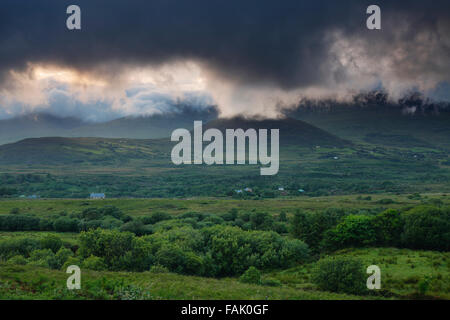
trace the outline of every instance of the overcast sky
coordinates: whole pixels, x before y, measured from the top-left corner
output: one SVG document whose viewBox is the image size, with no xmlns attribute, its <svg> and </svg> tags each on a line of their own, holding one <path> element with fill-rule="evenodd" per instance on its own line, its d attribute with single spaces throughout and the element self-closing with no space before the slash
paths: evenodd
<svg viewBox="0 0 450 320">
<path fill-rule="evenodd" d="M 97 1 L 33 0 L 2 0 L 0 4 L 0 119 L 31 111 L 47 111 L 60 115 L 78 116 L 90 120 L 107 120 L 115 117 L 159 112 L 178 102 L 200 107 L 217 105 L 222 115 L 249 114 L 276 116 L 279 106 L 288 107 L 303 98 L 332 98 L 344 100 L 359 92 L 383 88 L 395 100 L 411 90 L 418 90 L 435 99 L 450 101 L 450 0 L 364 1 L 349 0 L 281 1 L 247 0 L 232 1 L 196 0 Z M 81 30 L 70 31 L 66 27 L 66 7 L 75 3 L 81 7 Z M 366 29 L 366 7 L 375 3 L 381 8 L 382 30 Z"/>
</svg>

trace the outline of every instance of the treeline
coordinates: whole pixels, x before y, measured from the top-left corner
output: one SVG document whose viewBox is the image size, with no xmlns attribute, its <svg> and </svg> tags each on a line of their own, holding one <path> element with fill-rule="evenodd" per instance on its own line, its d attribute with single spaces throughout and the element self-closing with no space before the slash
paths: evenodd
<svg viewBox="0 0 450 320">
<path fill-rule="evenodd" d="M 14 213 L 6 215 L 0 215 L 0 230 L 5 231 L 47 231 L 70 232 L 79 232 L 83 230 L 87 230 L 93 228 L 102 227 L 106 229 L 117 228 L 132 219 L 128 216 L 124 215 L 121 211 L 116 208 L 111 206 L 98 209 L 96 208 L 83 210 L 82 212 L 68 215 L 64 212 L 52 217 L 39 217 L 28 214 L 22 214 Z"/>
<path fill-rule="evenodd" d="M 420 206 L 405 210 L 388 209 L 376 215 L 349 215 L 342 211 L 330 210 L 319 212 L 298 212 L 293 216 L 291 232 L 293 236 L 306 242 L 315 252 L 330 251 L 351 247 L 387 246 L 417 249 L 449 251 L 450 247 L 450 208 L 446 207 L 442 208 L 431 206 Z"/>
<path fill-rule="evenodd" d="M 401 156 L 397 153 L 393 154 L 386 154 L 386 158 L 373 163 L 372 154 L 366 150 L 360 150 L 356 158 L 337 160 L 331 160 L 336 153 L 325 154 L 323 159 L 317 159 L 301 167 L 293 166 L 271 179 L 259 175 L 257 166 L 250 166 L 244 175 L 238 170 L 223 174 L 219 168 L 203 166 L 187 171 L 164 171 L 159 175 L 131 177 L 116 175 L 79 175 L 23 174 L 0 174 L 0 197 L 16 197 L 36 194 L 44 198 L 87 198 L 91 192 L 104 192 L 110 198 L 132 197 L 141 198 L 179 198 L 199 196 L 230 197 L 248 199 L 262 199 L 289 196 L 321 196 L 345 194 L 399 192 L 415 192 L 422 188 L 424 184 L 434 185 L 438 183 L 444 186 L 450 175 L 438 166 L 438 159 L 434 159 L 429 155 L 422 161 L 414 160 L 413 153 Z M 253 192 L 236 192 L 236 190 L 244 190 L 247 186 Z M 377 149 L 377 153 L 386 153 L 384 149 Z M 313 159 L 323 156 L 312 154 Z M 283 187 L 284 191 L 279 191 L 278 187 Z"/>
<path fill-rule="evenodd" d="M 119 209 L 113 206 L 107 206 L 100 208 L 88 208 L 78 212 L 68 214 L 64 212 L 51 217 L 39 217 L 28 214 L 19 214 L 16 210 L 12 210 L 13 214 L 4 215 L 0 215 L 0 231 L 42 231 L 75 232 L 85 231 L 98 228 L 107 229 L 116 229 L 122 231 L 129 231 L 139 236 L 151 234 L 155 232 L 185 226 L 190 226 L 195 229 L 199 229 L 216 225 L 221 225 L 236 226 L 244 230 L 259 230 L 274 231 L 281 234 L 288 233 L 288 222 L 286 214 L 282 213 L 276 218 L 267 213 L 254 211 L 246 212 L 238 212 L 235 208 L 223 214 L 188 212 L 176 216 L 168 214 L 164 212 L 155 212 L 146 216 L 134 218 L 125 214 Z"/>
</svg>

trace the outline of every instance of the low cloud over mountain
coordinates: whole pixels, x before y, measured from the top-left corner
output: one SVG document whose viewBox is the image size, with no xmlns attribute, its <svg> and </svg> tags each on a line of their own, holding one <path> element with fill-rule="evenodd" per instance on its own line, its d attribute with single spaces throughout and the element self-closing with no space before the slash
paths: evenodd
<svg viewBox="0 0 450 320">
<path fill-rule="evenodd" d="M 217 105 L 222 115 L 257 114 L 272 117 L 278 114 L 278 108 L 296 104 L 302 97 L 346 99 L 361 91 L 383 88 L 396 99 L 412 88 L 436 99 L 448 99 L 448 86 L 450 74 L 450 3 L 446 1 L 378 1 L 382 14 L 382 30 L 369 30 L 365 27 L 367 2 L 354 0 L 344 1 L 244 1 L 182 1 L 176 0 L 128 1 L 112 1 L 83 0 L 77 1 L 82 13 L 82 30 L 68 31 L 65 25 L 69 1 L 22 1 L 4 0 L 0 6 L 0 118 L 34 110 L 58 110 L 60 115 L 78 115 L 91 120 L 107 120 L 118 116 L 150 114 L 164 110 L 177 101 L 199 106 Z"/>
</svg>

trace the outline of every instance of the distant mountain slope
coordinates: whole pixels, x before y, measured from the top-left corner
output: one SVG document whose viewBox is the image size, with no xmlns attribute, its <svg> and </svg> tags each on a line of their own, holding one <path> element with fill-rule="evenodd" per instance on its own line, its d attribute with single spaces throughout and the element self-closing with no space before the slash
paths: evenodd
<svg viewBox="0 0 450 320">
<path fill-rule="evenodd" d="M 0 146 L 0 164 L 13 165 L 40 165 L 59 164 L 63 165 L 84 163 L 97 164 L 101 165 L 128 162 L 135 159 L 147 159 L 161 158 L 168 147 L 167 141 L 153 140 L 123 139 L 85 138 L 75 138 L 47 137 L 45 138 L 33 138 L 25 139 L 15 143 Z"/>
<path fill-rule="evenodd" d="M 217 128 L 223 132 L 227 129 L 235 129 L 240 128 L 246 130 L 250 128 L 259 129 L 280 129 L 280 144 L 284 144 L 295 145 L 304 147 L 319 146 L 341 147 L 351 145 L 350 141 L 342 139 L 325 131 L 303 121 L 290 118 L 276 119 L 265 119 L 259 120 L 236 117 L 229 119 L 220 119 L 214 120 L 205 125 L 206 128 Z"/>
<path fill-rule="evenodd" d="M 204 109 L 186 109 L 174 112 L 144 116 L 124 117 L 107 122 L 90 124 L 71 130 L 70 136 L 75 137 L 93 137 L 116 138 L 145 139 L 155 139 L 167 137 L 171 135 L 172 131 L 178 128 L 186 128 L 191 129 L 195 120 L 209 121 L 217 117 L 216 109 L 210 108 Z"/>
<path fill-rule="evenodd" d="M 178 128 L 193 128 L 193 120 L 199 120 L 208 121 L 217 117 L 217 111 L 213 108 L 198 109 L 188 108 L 182 109 L 160 114 L 156 114 L 147 116 L 125 117 L 106 122 L 92 123 L 86 123 L 79 119 L 70 117 L 58 117 L 53 115 L 42 113 L 30 114 L 10 119 L 0 120 L 0 144 L 15 142 L 27 138 L 54 137 L 93 137 L 116 138 L 147 139 L 156 139 L 170 136 L 171 132 Z"/>
<path fill-rule="evenodd" d="M 413 114 L 407 113 L 412 109 L 405 109 L 394 107 L 381 106 L 365 107 L 341 106 L 329 109 L 312 108 L 306 109 L 301 108 L 287 113 L 288 116 L 305 121 L 345 139 L 350 139 L 356 142 L 367 142 L 380 145 L 410 148 L 414 147 L 443 148 L 450 150 L 450 111 L 442 111 L 438 113 L 423 113 L 419 111 Z"/>
<path fill-rule="evenodd" d="M 66 164 L 89 163 L 95 165 L 118 164 L 141 159 L 159 161 L 169 164 L 170 151 L 175 142 L 170 142 L 169 138 L 159 139 L 134 139 L 122 138 L 118 139 L 104 138 L 78 138 L 47 137 L 43 138 L 31 138 L 0 146 L 0 164 L 13 165 Z M 280 144 L 301 147 L 321 146 L 342 147 L 352 145 L 348 142 L 302 121 L 290 119 L 270 120 L 249 120 L 241 118 L 214 120 L 204 125 L 204 130 L 211 128 L 216 128 L 223 131 L 227 129 L 246 129 L 251 128 L 280 129 Z"/>
<path fill-rule="evenodd" d="M 83 122 L 79 119 L 68 117 L 59 117 L 43 113 L 36 113 L 32 114 L 29 114 L 9 119 L 0 120 L 0 144 L 18 141 L 25 138 L 34 137 L 57 136 L 61 135 L 83 125 Z"/>
</svg>

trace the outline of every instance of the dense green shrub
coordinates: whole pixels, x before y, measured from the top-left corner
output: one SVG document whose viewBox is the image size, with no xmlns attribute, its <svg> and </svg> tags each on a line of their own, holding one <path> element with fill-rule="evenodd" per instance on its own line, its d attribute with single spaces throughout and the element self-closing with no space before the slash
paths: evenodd
<svg viewBox="0 0 450 320">
<path fill-rule="evenodd" d="M 260 269 L 286 267 L 298 262 L 304 262 L 308 256 L 308 246 L 299 240 L 283 238 L 275 232 L 255 231 L 245 231 L 235 227 L 216 225 L 216 226 L 199 230 L 186 226 L 165 231 L 159 231 L 152 235 L 137 237 L 129 232 L 122 232 L 115 230 L 106 230 L 98 229 L 80 233 L 80 247 L 78 253 L 81 259 L 88 259 L 91 255 L 102 258 L 108 270 L 118 270 L 139 271 L 148 270 L 153 263 L 163 266 L 172 272 L 187 274 L 211 276 L 221 276 L 241 274 L 252 265 Z M 186 219 L 196 219 L 191 217 Z"/>
<path fill-rule="evenodd" d="M 53 227 L 55 231 L 62 232 L 79 232 L 80 228 L 80 221 L 77 219 L 65 217 L 60 217 L 53 222 Z"/>
<path fill-rule="evenodd" d="M 183 270 L 186 263 L 185 252 L 178 246 L 175 244 L 166 243 L 157 252 L 155 258 L 156 263 L 167 268 L 171 271 L 181 273 Z"/>
<path fill-rule="evenodd" d="M 66 271 L 68 267 L 72 265 L 81 266 L 82 264 L 82 262 L 80 258 L 76 257 L 70 256 L 66 261 L 61 268 L 61 270 Z"/>
<path fill-rule="evenodd" d="M 124 224 L 120 227 L 120 231 L 126 231 L 131 232 L 138 236 L 147 235 L 147 234 L 151 234 L 153 233 L 153 229 L 151 225 L 144 225 L 141 220 L 133 220 Z"/>
<path fill-rule="evenodd" d="M 157 252 L 155 257 L 156 262 L 160 265 L 167 268 L 172 272 L 183 274 L 193 274 L 202 275 L 204 270 L 203 266 L 203 262 L 201 258 L 191 251 L 182 250 L 178 245 L 172 244 L 164 244 Z"/>
<path fill-rule="evenodd" d="M 249 222 L 250 220 L 250 213 L 246 212 L 242 212 L 238 214 L 238 219 L 240 219 L 245 222 Z"/>
<path fill-rule="evenodd" d="M 223 224 L 225 221 L 223 218 L 217 215 L 209 215 L 205 217 L 197 224 L 200 225 L 201 223 L 213 225 L 219 224 Z"/>
<path fill-rule="evenodd" d="M 251 266 L 243 273 L 239 279 L 239 281 L 243 283 L 256 284 L 261 284 L 261 272 L 256 268 L 252 266 Z"/>
<path fill-rule="evenodd" d="M 88 231 L 88 230 L 100 228 L 102 225 L 102 220 L 82 220 L 81 222 L 80 220 L 79 227 L 80 231 Z"/>
<path fill-rule="evenodd" d="M 250 219 L 251 229 L 254 230 L 271 230 L 273 225 L 274 221 L 273 217 L 269 214 L 265 212 L 264 213 L 258 212 L 254 212 L 250 214 Z"/>
<path fill-rule="evenodd" d="M 121 210 L 114 206 L 104 206 L 106 207 L 98 208 L 94 208 L 96 207 L 84 209 L 81 213 L 77 214 L 80 219 L 89 220 L 101 220 L 105 217 L 109 216 L 123 221 L 123 220 L 127 220 L 126 216 Z"/>
<path fill-rule="evenodd" d="M 384 246 L 398 246 L 401 241 L 401 235 L 403 231 L 404 225 L 404 221 L 399 211 L 392 209 L 388 209 L 377 215 L 373 220 L 374 226 L 376 230 L 377 244 Z"/>
<path fill-rule="evenodd" d="M 201 252 L 205 249 L 204 246 L 204 241 L 202 233 L 200 230 L 196 230 L 189 226 L 185 226 L 181 228 L 176 228 L 163 232 L 159 232 L 144 238 L 151 244 L 152 248 L 152 252 L 155 253 L 164 244 L 175 244 L 184 250 L 189 250 L 197 252 Z"/>
<path fill-rule="evenodd" d="M 144 224 L 154 224 L 161 221 L 168 220 L 172 219 L 172 216 L 169 214 L 165 212 L 154 212 L 148 216 L 144 216 L 139 218 L 143 223 Z"/>
<path fill-rule="evenodd" d="M 17 190 L 14 188 L 0 187 L 0 197 L 10 196 L 13 195 L 17 193 Z"/>
<path fill-rule="evenodd" d="M 40 248 L 40 241 L 32 238 L 14 238 L 0 241 L 0 258 L 3 260 L 7 260 L 12 257 L 16 255 L 21 255 L 27 258 L 31 252 Z"/>
<path fill-rule="evenodd" d="M 344 257 L 333 257 L 331 258 L 325 258 L 318 261 L 313 273 L 313 282 L 322 290 L 341 293 L 358 294 L 362 294 L 367 291 L 366 284 L 366 276 L 363 263 L 359 259 Z"/>
<path fill-rule="evenodd" d="M 370 246 L 375 244 L 377 239 L 376 235 L 376 231 L 374 223 L 374 218 L 370 216 L 358 215 L 349 215 L 344 218 L 344 220 L 335 227 L 325 232 L 323 243 L 325 248 L 333 250 L 341 248 L 352 247 Z"/>
<path fill-rule="evenodd" d="M 82 261 L 82 267 L 87 269 L 92 270 L 99 271 L 106 270 L 107 267 L 102 258 L 92 255 Z"/>
<path fill-rule="evenodd" d="M 53 227 L 53 221 L 51 219 L 45 218 L 41 218 L 39 222 L 39 230 L 44 231 L 50 231 L 54 230 Z"/>
<path fill-rule="evenodd" d="M 150 272 L 153 273 L 168 273 L 169 271 L 169 269 L 161 265 L 157 264 L 156 264 L 152 266 L 151 265 Z"/>
<path fill-rule="evenodd" d="M 280 234 L 285 234 L 289 232 L 288 225 L 286 223 L 282 222 L 275 222 L 273 225 L 273 231 L 274 231 Z"/>
<path fill-rule="evenodd" d="M 103 213 L 102 211 L 97 209 L 98 208 L 86 208 L 88 209 L 84 209 L 79 215 L 79 216 L 81 219 L 92 220 L 99 220 L 103 217 Z"/>
<path fill-rule="evenodd" d="M 92 255 L 103 258 L 106 265 L 109 270 L 120 270 L 139 271 L 148 270 L 153 260 L 150 244 L 143 239 L 136 237 L 131 232 L 122 232 L 115 230 L 109 230 L 98 229 L 80 233 L 80 244 L 79 253 L 82 258 L 87 258 Z"/>
<path fill-rule="evenodd" d="M 281 222 L 286 222 L 288 221 L 287 217 L 286 212 L 283 211 L 279 214 L 278 219 Z"/>
<path fill-rule="evenodd" d="M 119 229 L 124 223 L 123 221 L 113 217 L 109 216 L 108 216 L 101 220 L 101 224 L 100 227 L 104 229 Z"/>
<path fill-rule="evenodd" d="M 237 219 L 238 215 L 238 210 L 235 208 L 233 208 L 228 211 L 228 212 L 221 215 L 222 219 L 225 221 L 233 221 Z"/>
<path fill-rule="evenodd" d="M 23 265 L 27 264 L 27 262 L 26 258 L 21 255 L 17 255 L 12 257 L 7 261 L 8 264 Z"/>
<path fill-rule="evenodd" d="M 45 267 L 49 268 L 50 267 L 54 265 L 55 258 L 55 254 L 49 249 L 37 249 L 39 250 L 35 250 L 30 253 L 30 257 L 28 259 L 28 264 L 36 266 Z"/>
<path fill-rule="evenodd" d="M 293 236 L 304 241 L 317 252 L 324 248 L 330 250 L 334 250 L 349 247 L 371 246 L 375 245 L 384 246 L 405 247 L 416 249 L 449 250 L 450 246 L 450 210 L 446 208 L 438 208 L 430 206 L 420 206 L 403 213 L 397 210 L 389 209 L 375 215 L 371 212 L 361 212 L 365 215 L 348 214 L 338 210 L 328 210 L 324 212 L 314 213 L 297 212 L 292 219 L 291 232 Z"/>
<path fill-rule="evenodd" d="M 55 253 L 61 248 L 62 244 L 63 244 L 61 239 L 57 236 L 55 235 L 49 234 L 40 240 L 40 245 L 42 249 L 48 249 L 52 250 L 53 253 Z"/>
<path fill-rule="evenodd" d="M 404 232 L 402 235 L 402 241 L 404 246 L 415 249 L 438 250 L 450 251 L 450 208 L 440 208 L 421 206 L 410 210 L 403 215 L 405 222 Z"/>
<path fill-rule="evenodd" d="M 153 226 L 152 224 L 153 232 L 164 232 L 175 228 L 179 228 L 184 227 L 186 226 L 182 220 L 174 219 L 170 219 L 172 220 L 164 220 L 154 224 Z"/>
<path fill-rule="evenodd" d="M 243 231 L 236 227 L 216 226 L 202 230 L 205 240 L 205 247 L 207 250 L 207 262 L 213 265 L 208 267 L 209 272 L 216 272 L 210 276 L 223 276 L 240 274 L 251 266 L 254 266 L 260 269 L 280 267 L 286 267 L 296 262 L 304 262 L 310 253 L 306 244 L 298 240 L 287 239 L 274 232 L 256 231 Z"/>
<path fill-rule="evenodd" d="M 70 257 L 73 257 L 73 252 L 69 249 L 62 247 L 56 252 L 55 256 L 55 260 L 53 261 L 51 261 L 50 267 L 54 269 L 61 269 L 62 267 Z"/>
<path fill-rule="evenodd" d="M 114 206 L 106 206 L 100 209 L 102 212 L 104 216 L 109 216 L 113 217 L 117 219 L 123 220 L 125 223 L 129 218 L 129 217 L 123 213 L 120 209 Z"/>
<path fill-rule="evenodd" d="M 322 240 L 326 231 L 336 226 L 346 214 L 342 209 L 329 209 L 327 210 L 313 213 L 298 211 L 293 216 L 291 223 L 291 234 L 295 237 L 305 242 L 316 251 L 319 251 Z"/>
<path fill-rule="evenodd" d="M 39 230 L 40 219 L 36 217 L 28 215 L 13 214 L 11 215 L 0 215 L 0 230 L 9 231 L 26 231 Z"/>
</svg>

